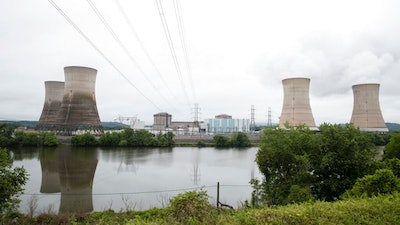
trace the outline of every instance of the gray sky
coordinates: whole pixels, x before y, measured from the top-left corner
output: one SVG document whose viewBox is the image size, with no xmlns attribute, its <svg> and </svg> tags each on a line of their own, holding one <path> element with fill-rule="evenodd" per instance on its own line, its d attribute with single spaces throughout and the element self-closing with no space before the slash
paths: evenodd
<svg viewBox="0 0 400 225">
<path fill-rule="evenodd" d="M 310 0 L 245 0 L 180 0 L 163 0 L 162 5 L 181 74 L 176 70 L 162 25 L 156 1 L 142 0 L 95 0 L 91 1 L 114 33 L 116 41 L 97 16 L 88 2 L 83 0 L 54 1 L 60 8 L 107 58 L 107 60 L 87 42 L 47 0 L 0 0 L 0 119 L 38 120 L 43 107 L 45 90 L 44 81 L 53 80 L 64 81 L 64 66 L 85 66 L 97 69 L 96 96 L 101 121 L 112 121 L 119 116 L 136 116 L 151 125 L 153 114 L 163 111 L 170 113 L 174 121 L 188 121 L 193 119 L 194 104 L 198 103 L 201 110 L 200 119 L 212 118 L 218 114 L 226 113 L 236 118 L 250 118 L 251 104 L 255 107 L 256 122 L 267 122 L 267 107 L 271 107 L 273 122 L 278 123 L 283 100 L 282 79 L 293 77 L 310 77 L 310 103 L 316 123 L 345 123 L 350 121 L 353 102 L 352 85 L 363 83 L 380 83 L 380 103 L 385 122 L 400 122 L 400 13 L 400 0 L 338 0 L 332 1 Z M 189 70 L 184 59 L 184 48 L 180 39 L 178 25 L 174 8 L 174 2 L 180 5 L 188 56 Z M 119 5 L 130 21 L 126 21 Z M 130 22 L 139 40 L 129 27 Z M 132 86 L 123 76 L 127 78 L 137 89 Z M 115 70 L 108 60 L 120 71 Z"/>
</svg>

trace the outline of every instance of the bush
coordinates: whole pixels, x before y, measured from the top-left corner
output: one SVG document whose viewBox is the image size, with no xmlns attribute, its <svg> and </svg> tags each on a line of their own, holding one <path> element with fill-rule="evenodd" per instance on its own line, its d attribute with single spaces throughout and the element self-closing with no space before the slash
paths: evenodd
<svg viewBox="0 0 400 225">
<path fill-rule="evenodd" d="M 400 179 L 395 176 L 391 170 L 387 169 L 381 169 L 376 171 L 373 175 L 367 175 L 362 178 L 359 178 L 351 189 L 345 192 L 342 196 L 342 198 L 356 197 L 367 196 L 369 197 L 376 196 L 379 194 L 391 194 L 400 191 Z"/>
<path fill-rule="evenodd" d="M 231 143 L 232 147 L 250 147 L 251 145 L 251 143 L 246 133 L 240 132 L 235 132 L 234 134 L 233 132 Z"/>
<path fill-rule="evenodd" d="M 27 180 L 27 174 L 24 168 L 16 167 L 12 169 L 12 160 L 7 149 L 0 148 L 0 215 L 3 216 L 17 210 L 17 207 L 20 200 L 17 198 L 19 194 L 21 194 L 23 190 L 23 186 Z"/>
<path fill-rule="evenodd" d="M 229 137 L 222 135 L 215 135 L 213 138 L 213 139 L 215 143 L 216 147 L 230 147 L 231 143 L 231 141 Z"/>
<path fill-rule="evenodd" d="M 384 149 L 384 153 L 383 158 L 385 159 L 389 159 L 396 158 L 400 159 L 400 133 L 396 133 L 392 135 L 391 134 L 390 142 L 386 145 Z"/>
<path fill-rule="evenodd" d="M 212 207 L 208 201 L 208 196 L 205 190 L 201 190 L 199 191 L 192 191 L 179 194 L 177 196 L 170 200 L 170 204 L 169 209 L 171 213 L 172 218 L 177 221 L 184 224 L 211 224 L 215 219 L 216 213 L 216 209 Z"/>
<path fill-rule="evenodd" d="M 77 146 L 95 146 L 99 143 L 98 142 L 95 136 L 89 133 L 83 133 L 85 134 L 76 135 L 72 136 L 71 141 L 72 145 Z"/>
</svg>

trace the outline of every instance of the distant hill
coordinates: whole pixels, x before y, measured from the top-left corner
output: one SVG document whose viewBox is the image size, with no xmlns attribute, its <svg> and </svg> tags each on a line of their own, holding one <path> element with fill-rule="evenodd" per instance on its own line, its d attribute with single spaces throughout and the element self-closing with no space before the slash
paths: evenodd
<svg viewBox="0 0 400 225">
<path fill-rule="evenodd" d="M 14 127 L 20 127 L 35 128 L 38 123 L 38 121 L 24 121 L 26 120 L 19 121 L 1 120 L 0 119 L 0 124 L 7 124 Z M 126 128 L 130 127 L 128 125 L 116 122 L 101 122 L 103 127 L 106 129 L 113 129 Z"/>
<path fill-rule="evenodd" d="M 393 132 L 400 131 L 400 124 L 396 123 L 386 123 L 387 128 L 388 126 L 389 132 Z"/>
</svg>

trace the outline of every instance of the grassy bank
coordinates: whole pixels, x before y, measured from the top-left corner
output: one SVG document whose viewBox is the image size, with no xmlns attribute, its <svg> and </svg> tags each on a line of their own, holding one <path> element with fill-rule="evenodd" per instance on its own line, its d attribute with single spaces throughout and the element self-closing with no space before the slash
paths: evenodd
<svg viewBox="0 0 400 225">
<path fill-rule="evenodd" d="M 218 210 L 207 203 L 200 199 L 192 200 L 193 194 L 184 194 L 179 198 L 172 200 L 170 206 L 166 208 L 156 208 L 144 211 L 114 212 L 115 211 L 95 212 L 88 214 L 55 215 L 49 214 L 44 214 L 34 217 L 21 216 L 8 221 L 6 224 L 133 224 L 227 224 L 231 225 L 262 224 L 340 224 L 400 224 L 400 194 L 382 196 L 371 198 L 355 199 L 343 200 L 330 203 L 326 202 L 319 202 L 289 205 L 276 208 L 260 207 L 262 208 L 247 208 L 235 210 L 226 209 L 222 210 Z"/>
</svg>

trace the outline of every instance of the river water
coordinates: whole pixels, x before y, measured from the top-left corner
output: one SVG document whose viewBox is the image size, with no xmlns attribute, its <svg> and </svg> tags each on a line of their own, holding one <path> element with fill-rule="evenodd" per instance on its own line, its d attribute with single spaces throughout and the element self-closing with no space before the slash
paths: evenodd
<svg viewBox="0 0 400 225">
<path fill-rule="evenodd" d="M 235 208 L 240 207 L 245 200 L 250 200 L 252 189 L 248 182 L 253 178 L 262 178 L 254 159 L 258 148 L 236 149 L 232 148 L 226 149 L 186 147 L 162 148 L 78 148 L 67 146 L 62 146 L 57 148 L 45 149 L 33 148 L 13 149 L 14 166 L 22 166 L 29 172 L 29 179 L 26 185 L 24 194 L 20 196 L 20 210 L 25 213 L 29 213 L 34 209 L 35 214 L 47 212 L 56 213 L 102 211 L 111 209 L 115 211 L 138 210 L 167 206 L 170 198 L 180 193 L 201 188 L 207 191 L 210 203 L 216 204 L 217 188 L 217 182 L 220 182 L 220 202 L 230 205 Z"/>
</svg>

